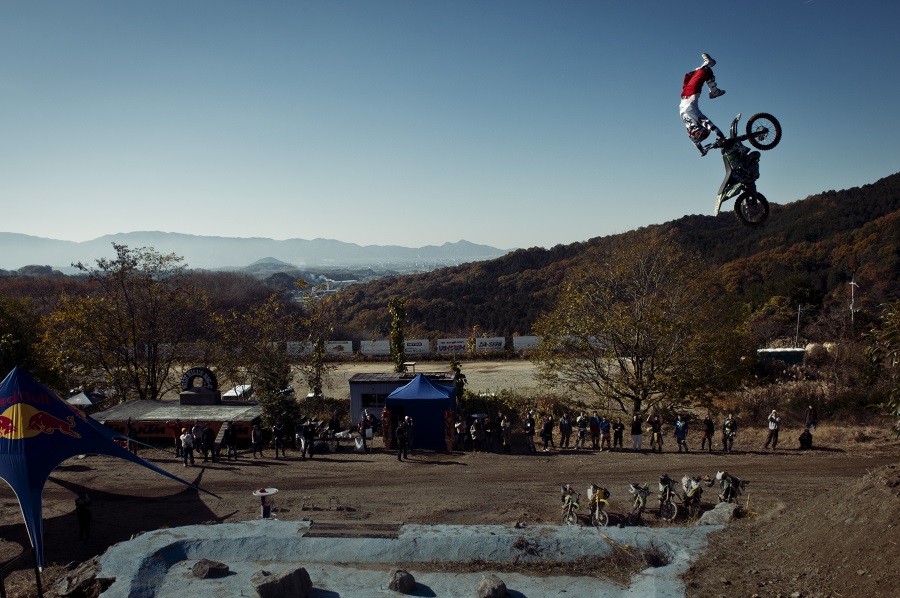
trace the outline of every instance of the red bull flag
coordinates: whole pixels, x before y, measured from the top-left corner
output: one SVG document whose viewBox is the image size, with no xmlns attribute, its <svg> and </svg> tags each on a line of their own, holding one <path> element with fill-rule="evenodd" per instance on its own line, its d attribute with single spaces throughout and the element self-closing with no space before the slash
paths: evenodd
<svg viewBox="0 0 900 598">
<path fill-rule="evenodd" d="M 136 463 L 179 482 L 205 492 L 200 488 L 133 454 L 115 441 L 121 435 L 86 416 L 66 403 L 20 368 L 16 366 L 0 384 L 0 478 L 7 482 L 17 495 L 31 543 L 35 549 L 39 566 L 43 569 L 43 542 L 42 493 L 46 480 L 55 468 L 71 457 L 84 454 L 101 454 L 121 458 Z"/>
</svg>

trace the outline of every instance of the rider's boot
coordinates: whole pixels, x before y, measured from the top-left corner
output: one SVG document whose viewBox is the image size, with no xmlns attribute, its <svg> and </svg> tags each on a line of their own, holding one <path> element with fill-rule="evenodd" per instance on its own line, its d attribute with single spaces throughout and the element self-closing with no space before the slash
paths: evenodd
<svg viewBox="0 0 900 598">
<path fill-rule="evenodd" d="M 703 67 L 711 68 L 715 66 L 716 62 L 710 55 L 706 53 L 701 53 L 701 57 L 703 61 Z"/>
<path fill-rule="evenodd" d="M 712 99 L 719 97 L 725 94 L 726 92 L 718 88 L 716 82 L 714 78 L 707 80 L 706 84 L 709 89 L 709 97 Z"/>
</svg>

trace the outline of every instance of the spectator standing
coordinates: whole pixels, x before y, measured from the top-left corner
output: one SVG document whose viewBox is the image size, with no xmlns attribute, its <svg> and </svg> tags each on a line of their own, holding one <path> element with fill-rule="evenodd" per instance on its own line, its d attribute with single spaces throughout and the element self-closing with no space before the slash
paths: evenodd
<svg viewBox="0 0 900 598">
<path fill-rule="evenodd" d="M 462 416 L 458 416 L 454 425 L 456 440 L 456 446 L 457 450 L 464 451 L 465 449 L 467 431 L 466 429 L 465 422 Z"/>
<path fill-rule="evenodd" d="M 253 458 L 256 458 L 258 451 L 260 458 L 264 457 L 263 452 L 262 432 L 259 425 L 254 424 L 252 428 L 251 433 L 251 441 L 253 453 Z"/>
<path fill-rule="evenodd" d="M 818 417 L 816 408 L 810 404 L 806 413 L 805 424 L 805 428 L 815 430 L 817 426 Z"/>
<path fill-rule="evenodd" d="M 273 438 L 273 443 L 275 451 L 275 459 L 279 458 L 279 450 L 280 448 L 282 458 L 286 458 L 284 439 L 285 431 L 285 427 L 282 421 L 280 419 L 275 422 L 272 430 Z"/>
<path fill-rule="evenodd" d="M 211 460 L 214 464 L 216 460 L 215 442 L 216 434 L 208 422 L 204 424 L 201 436 L 202 440 L 204 458 L 202 462 L 206 462 L 211 455 Z"/>
<path fill-rule="evenodd" d="M 650 446 L 651 452 L 658 450 L 661 454 L 663 442 L 662 429 L 662 422 L 659 415 L 649 416 L 647 421 L 650 426 L 650 431 L 651 435 L 650 440 Z"/>
<path fill-rule="evenodd" d="M 395 435 L 398 447 L 398 453 L 397 458 L 399 462 L 404 458 L 408 459 L 408 439 L 409 439 L 407 422 L 410 420 L 408 416 L 400 422 L 396 429 Z"/>
<path fill-rule="evenodd" d="M 552 442 L 553 424 L 552 416 L 546 416 L 542 425 L 541 432 L 542 448 L 543 452 L 549 452 L 548 444 Z"/>
<path fill-rule="evenodd" d="M 736 420 L 733 416 L 733 413 L 729 413 L 723 424 L 723 435 L 722 442 L 724 451 L 729 452 L 733 449 L 733 444 L 738 426 Z"/>
<path fill-rule="evenodd" d="M 632 449 L 634 451 L 640 451 L 642 447 L 643 423 L 639 415 L 635 414 L 632 418 L 631 427 Z"/>
<path fill-rule="evenodd" d="M 589 427 L 591 435 L 592 445 L 594 449 L 599 449 L 600 431 L 600 418 L 595 410 L 590 418 L 589 423 Z"/>
<path fill-rule="evenodd" d="M 576 424 L 578 432 L 575 449 L 576 451 L 579 447 L 584 450 L 586 441 L 589 419 L 584 412 L 581 412 L 576 420 Z"/>
<path fill-rule="evenodd" d="M 192 467 L 195 464 L 194 457 L 194 437 L 190 430 L 186 428 L 182 428 L 182 435 L 180 438 L 183 449 L 183 455 L 184 467 L 187 467 L 189 460 Z"/>
<path fill-rule="evenodd" d="M 600 430 L 600 449 L 602 452 L 604 445 L 609 452 L 611 449 L 611 425 L 606 416 L 603 416 L 599 424 Z"/>
<path fill-rule="evenodd" d="M 529 411 L 523 425 L 523 429 L 526 441 L 527 450 L 531 453 L 537 453 L 534 441 L 534 437 L 536 432 L 535 427 L 536 425 L 534 417 L 534 410 Z"/>
<path fill-rule="evenodd" d="M 127 446 L 128 444 L 128 450 L 137 455 L 137 447 L 133 440 L 136 439 L 136 430 L 131 417 L 129 417 L 127 421 L 126 428 L 126 435 L 128 438 Z"/>
<path fill-rule="evenodd" d="M 484 419 L 482 427 L 483 435 L 483 449 L 488 452 L 493 452 L 493 441 L 495 437 L 495 423 L 489 416 Z"/>
<path fill-rule="evenodd" d="M 180 437 L 182 426 L 180 420 L 176 419 L 175 421 L 166 421 L 166 427 L 171 430 L 174 438 L 175 455 L 177 459 L 182 456 L 182 450 Z"/>
<path fill-rule="evenodd" d="M 504 437 L 503 421 L 505 417 L 499 410 L 494 421 L 495 423 L 495 431 L 496 439 L 498 447 L 503 447 Z"/>
<path fill-rule="evenodd" d="M 194 450 L 199 456 L 199 451 L 202 450 L 202 431 L 203 429 L 199 422 L 200 421 L 195 420 L 194 424 L 191 429 L 191 431 L 194 441 Z"/>
<path fill-rule="evenodd" d="M 777 448 L 778 438 L 781 423 L 781 419 L 776 410 L 773 409 L 767 420 L 768 424 L 768 436 L 764 448 L 768 450 L 771 441 L 773 451 Z"/>
<path fill-rule="evenodd" d="M 78 526 L 79 540 L 85 542 L 89 539 L 90 529 L 92 518 L 91 508 L 92 502 L 87 492 L 82 492 L 75 501 L 75 509 Z"/>
<path fill-rule="evenodd" d="M 503 415 L 501 422 L 501 427 L 503 438 L 502 442 L 504 451 L 508 453 L 511 452 L 511 420 L 507 415 Z"/>
<path fill-rule="evenodd" d="M 410 416 L 406 416 L 405 420 L 408 433 L 408 449 L 410 453 L 414 450 L 415 432 L 415 426 L 413 418 Z"/>
<path fill-rule="evenodd" d="M 686 438 L 688 431 L 688 424 L 683 414 L 678 414 L 675 424 L 675 429 L 674 433 L 678 448 L 678 452 L 681 453 L 683 448 L 685 452 L 689 452 L 687 443 L 686 442 Z"/>
<path fill-rule="evenodd" d="M 230 422 L 226 422 L 224 433 L 223 431 L 222 443 L 226 448 L 227 461 L 231 461 L 233 456 L 235 461 L 238 459 L 236 449 L 237 439 L 237 435 Z"/>
<path fill-rule="evenodd" d="M 310 418 L 307 417 L 301 430 L 301 443 L 302 449 L 300 458 L 305 459 L 307 454 L 311 460 L 313 457 L 313 448 L 317 431 L 317 428 Z"/>
<path fill-rule="evenodd" d="M 708 443 L 708 451 L 711 452 L 713 440 L 715 424 L 708 412 L 703 421 L 704 430 L 701 445 L 701 450 L 707 447 L 707 441 Z"/>
<path fill-rule="evenodd" d="M 484 449 L 482 448 L 484 433 L 481 421 L 478 417 L 475 417 L 471 426 L 470 431 L 473 447 L 473 452 L 480 452 Z"/>
<path fill-rule="evenodd" d="M 570 440 L 573 429 L 572 422 L 569 418 L 568 413 L 564 413 L 560 419 L 559 423 L 560 435 L 560 448 L 570 448 Z"/>
<path fill-rule="evenodd" d="M 623 437 L 625 426 L 622 422 L 620 418 L 616 418 L 616 422 L 612 424 L 613 436 L 613 448 L 618 447 L 619 451 L 623 449 Z"/>
</svg>

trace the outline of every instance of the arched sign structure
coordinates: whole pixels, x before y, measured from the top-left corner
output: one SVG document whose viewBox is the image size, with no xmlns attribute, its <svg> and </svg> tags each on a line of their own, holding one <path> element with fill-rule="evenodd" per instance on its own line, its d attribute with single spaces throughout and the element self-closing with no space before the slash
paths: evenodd
<svg viewBox="0 0 900 598">
<path fill-rule="evenodd" d="M 183 392 L 189 391 L 194 388 L 193 383 L 199 377 L 203 382 L 202 387 L 214 392 L 218 390 L 217 380 L 215 374 L 209 369 L 202 367 L 195 367 L 188 370 L 183 376 L 181 382 L 181 387 Z"/>
</svg>

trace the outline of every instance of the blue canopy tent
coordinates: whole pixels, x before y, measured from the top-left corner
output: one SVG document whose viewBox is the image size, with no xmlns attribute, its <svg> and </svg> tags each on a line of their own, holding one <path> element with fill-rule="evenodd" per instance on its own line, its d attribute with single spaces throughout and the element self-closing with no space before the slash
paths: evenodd
<svg viewBox="0 0 900 598">
<path fill-rule="evenodd" d="M 39 567 L 43 569 L 43 540 L 42 491 L 47 479 L 54 469 L 71 457 L 83 454 L 102 454 L 131 461 L 186 485 L 216 496 L 133 454 L 115 441 L 121 435 L 86 416 L 65 402 L 37 381 L 23 369 L 15 367 L 0 384 L 0 476 L 14 491 L 19 501 L 31 543 L 35 550 Z"/>
<path fill-rule="evenodd" d="M 445 412 L 455 410 L 455 387 L 434 383 L 422 374 L 419 374 L 407 384 L 389 394 L 386 400 L 386 407 L 393 412 L 395 422 L 399 423 L 399 416 L 410 416 L 413 420 L 414 428 L 414 447 L 445 451 Z"/>
</svg>

